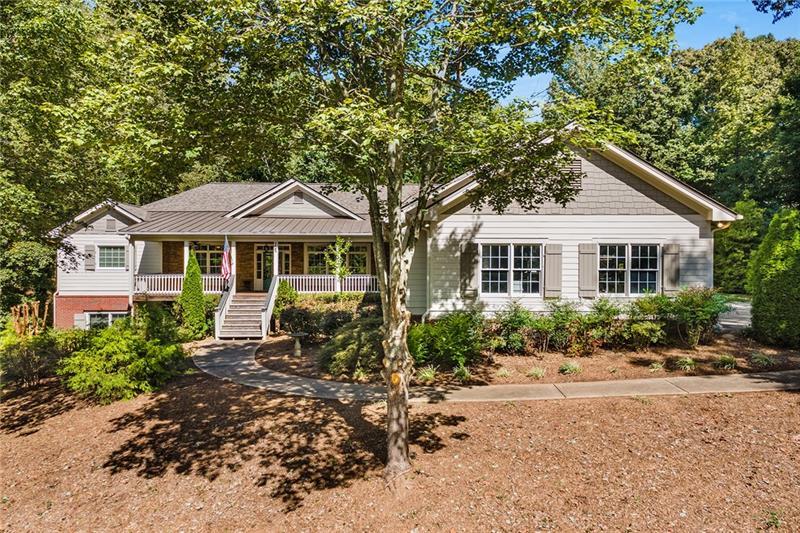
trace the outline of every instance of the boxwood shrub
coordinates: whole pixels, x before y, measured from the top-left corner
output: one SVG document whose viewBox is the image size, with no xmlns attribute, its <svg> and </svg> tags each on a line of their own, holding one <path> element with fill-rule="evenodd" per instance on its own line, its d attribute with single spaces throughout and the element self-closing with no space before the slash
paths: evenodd
<svg viewBox="0 0 800 533">
<path fill-rule="evenodd" d="M 785 209 L 775 214 L 771 222 L 767 234 L 753 257 L 749 273 L 749 285 L 752 290 L 752 326 L 754 334 L 761 341 L 772 344 L 793 347 L 800 347 L 800 209 Z"/>
</svg>

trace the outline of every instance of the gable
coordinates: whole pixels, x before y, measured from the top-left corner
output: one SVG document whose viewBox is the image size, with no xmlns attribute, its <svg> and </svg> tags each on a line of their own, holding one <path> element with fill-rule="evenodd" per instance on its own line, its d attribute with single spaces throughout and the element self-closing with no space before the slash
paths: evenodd
<svg viewBox="0 0 800 533">
<path fill-rule="evenodd" d="M 600 155 L 580 153 L 576 155 L 576 169 L 578 161 L 584 175 L 580 181 L 580 189 L 576 197 L 564 207 L 554 202 L 546 202 L 534 213 L 541 214 L 568 215 L 666 215 L 670 214 L 689 215 L 697 213 L 693 209 Z M 467 214 L 475 212 L 466 199 L 463 199 L 445 213 L 449 214 Z M 505 212 L 511 214 L 529 214 L 514 201 Z M 493 212 L 490 208 L 484 207 L 476 213 L 489 214 Z"/>
<path fill-rule="evenodd" d="M 341 218 L 342 214 L 327 206 L 311 195 L 305 194 L 301 191 L 292 191 L 281 195 L 247 216 L 272 217 L 311 218 Z"/>
<path fill-rule="evenodd" d="M 294 179 L 290 179 L 264 193 L 257 196 L 228 212 L 225 216 L 229 218 L 241 218 L 250 217 L 254 215 L 259 216 L 268 212 L 277 205 L 282 205 L 281 209 L 287 209 L 283 202 L 290 200 L 294 206 L 300 206 L 310 201 L 312 205 L 308 208 L 310 212 L 327 213 L 329 217 L 335 216 L 357 220 L 364 220 L 360 216 L 307 185 Z M 297 202 L 298 198 L 303 201 Z M 295 213 L 296 209 L 290 213 Z M 277 215 L 273 210 L 273 214 Z"/>
<path fill-rule="evenodd" d="M 109 206 L 105 206 L 75 220 L 67 232 L 71 234 L 113 234 L 118 233 L 131 225 L 141 221 L 142 220 L 135 220 L 125 215 L 120 211 Z"/>
</svg>

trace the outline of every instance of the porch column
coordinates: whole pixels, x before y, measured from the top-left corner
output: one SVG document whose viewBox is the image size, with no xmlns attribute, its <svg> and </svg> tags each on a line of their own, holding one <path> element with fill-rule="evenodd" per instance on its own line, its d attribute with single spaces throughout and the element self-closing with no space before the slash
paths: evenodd
<svg viewBox="0 0 800 533">
<path fill-rule="evenodd" d="M 129 262 L 127 265 L 129 272 L 129 304 L 131 307 L 131 311 L 133 314 L 133 307 L 135 288 L 135 275 L 137 267 L 136 262 L 136 251 L 135 240 L 132 236 L 128 236 L 128 252 Z"/>
<path fill-rule="evenodd" d="M 236 264 L 237 250 L 237 243 L 234 239 L 230 242 L 231 250 L 231 268 L 233 284 L 232 282 L 230 289 L 231 294 L 236 294 L 236 282 L 237 268 Z"/>
<path fill-rule="evenodd" d="M 183 252 L 183 271 L 184 275 L 185 275 L 188 262 L 189 258 L 190 242 L 188 241 L 184 241 Z"/>
<path fill-rule="evenodd" d="M 280 257 L 279 250 L 279 244 L 277 241 L 273 243 L 273 259 L 272 263 L 273 277 L 274 278 L 278 276 L 280 271 L 279 268 L 279 261 Z M 265 287 L 265 290 L 268 290 L 268 287 Z"/>
</svg>

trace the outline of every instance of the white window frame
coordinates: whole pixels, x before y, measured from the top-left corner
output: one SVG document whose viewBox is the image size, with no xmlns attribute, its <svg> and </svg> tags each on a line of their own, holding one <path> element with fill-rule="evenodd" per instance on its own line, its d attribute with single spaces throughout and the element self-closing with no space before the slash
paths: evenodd
<svg viewBox="0 0 800 533">
<path fill-rule="evenodd" d="M 261 280 L 263 271 L 262 264 L 263 258 L 262 253 L 268 249 L 272 252 L 273 244 L 262 244 L 254 243 L 254 279 Z M 279 244 L 279 251 L 284 255 L 278 257 L 284 257 L 287 263 L 283 265 L 279 265 L 279 275 L 291 274 L 291 244 Z"/>
<path fill-rule="evenodd" d="M 126 252 L 126 244 L 95 244 L 96 251 L 95 270 L 110 271 L 124 271 L 126 268 L 126 262 L 125 258 Z M 123 264 L 121 267 L 104 267 L 100 266 L 100 252 L 102 248 L 122 248 L 122 252 Z"/>
<path fill-rule="evenodd" d="M 224 252 L 224 243 L 202 242 L 198 242 L 192 245 L 191 249 L 194 251 L 196 258 L 200 255 L 206 255 L 205 259 L 206 271 L 203 270 L 203 264 L 198 260 L 202 275 L 221 275 L 221 262 L 220 265 L 220 273 L 214 273 L 210 272 L 210 268 L 211 264 L 210 259 L 211 255 L 218 255 L 222 256 Z M 207 247 L 217 247 L 221 248 L 218 250 L 209 250 Z M 206 247 L 205 249 L 197 249 L 197 247 Z"/>
<path fill-rule="evenodd" d="M 505 242 L 481 242 L 477 243 L 479 248 L 478 267 L 478 290 L 480 295 L 495 296 L 503 296 L 527 298 L 542 298 L 544 293 L 543 288 L 545 267 L 544 254 L 545 243 L 540 240 L 530 240 L 526 239 L 521 241 Z M 483 270 L 502 271 L 502 269 L 483 269 L 483 246 L 502 246 L 506 247 L 508 255 L 507 281 L 508 289 L 504 292 L 488 292 L 483 290 Z M 539 269 L 514 269 L 515 246 L 539 246 Z M 522 271 L 539 271 L 539 289 L 536 293 L 517 291 L 514 290 L 514 274 L 515 270 Z"/>
<path fill-rule="evenodd" d="M 661 290 L 662 264 L 661 256 L 662 254 L 662 247 L 660 243 L 651 241 L 629 241 L 623 242 L 611 240 L 597 242 L 596 248 L 597 256 L 596 271 L 598 276 L 597 287 L 597 291 L 598 297 L 619 298 L 635 298 L 644 296 L 648 294 L 659 294 Z M 600 260 L 601 256 L 600 251 L 600 246 L 625 246 L 625 276 L 624 293 L 603 293 L 600 289 Z M 656 247 L 656 259 L 657 263 L 656 276 L 656 289 L 654 293 L 631 293 L 631 271 L 654 271 L 651 269 L 632 269 L 632 246 L 652 246 Z"/>
<path fill-rule="evenodd" d="M 106 319 L 108 320 L 108 325 L 102 327 L 109 327 L 112 323 L 112 316 L 117 316 L 118 318 L 125 317 L 129 316 L 129 312 L 125 311 L 84 311 L 85 329 L 91 329 L 90 315 L 106 315 Z"/>
<path fill-rule="evenodd" d="M 321 273 L 311 274 L 309 271 L 309 248 L 323 248 L 322 252 L 316 250 L 310 253 L 324 253 L 333 242 L 333 241 L 325 243 L 321 242 L 305 243 L 304 246 L 304 273 L 308 275 L 330 275 L 328 271 L 327 262 L 325 266 L 325 273 Z M 370 243 L 362 242 L 351 242 L 351 246 L 361 246 L 366 249 L 362 252 L 353 252 L 360 255 L 363 254 L 366 256 L 366 272 L 363 274 L 355 274 L 358 275 L 371 275 L 371 248 Z M 349 268 L 350 265 L 350 260 L 351 252 L 348 251 L 346 259 L 346 263 Z"/>
</svg>

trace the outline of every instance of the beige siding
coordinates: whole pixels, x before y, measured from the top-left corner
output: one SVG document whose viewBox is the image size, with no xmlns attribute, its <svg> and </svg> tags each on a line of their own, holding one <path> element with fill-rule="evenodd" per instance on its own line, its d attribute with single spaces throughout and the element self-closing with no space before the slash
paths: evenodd
<svg viewBox="0 0 800 533">
<path fill-rule="evenodd" d="M 463 307 L 459 292 L 459 245 L 469 240 L 479 243 L 541 242 L 562 244 L 562 299 L 578 300 L 578 244 L 590 242 L 633 242 L 662 244 L 675 243 L 681 244 L 681 285 L 712 285 L 712 268 L 713 240 L 708 223 L 698 215 L 684 216 L 676 214 L 664 215 L 611 216 L 607 215 L 475 215 L 459 214 L 450 216 L 439 222 L 431 244 L 430 268 L 431 312 L 434 316 L 451 309 Z M 488 312 L 494 312 L 510 300 L 510 296 L 478 294 L 478 304 Z M 524 304 L 535 310 L 545 310 L 545 301 L 538 297 L 517 298 Z"/>
<path fill-rule="evenodd" d="M 409 272 L 408 289 L 408 307 L 412 314 L 416 315 L 420 315 L 425 313 L 427 306 L 427 279 L 426 275 L 427 263 L 427 244 L 425 235 L 422 234 L 416 247 Z"/>
<path fill-rule="evenodd" d="M 334 211 L 312 198 L 307 194 L 297 197 L 296 193 L 276 201 L 261 212 L 258 216 L 267 217 L 317 218 L 329 218 L 342 215 Z M 301 201 L 298 203 L 294 202 L 296 197 Z"/>
<path fill-rule="evenodd" d="M 113 246 L 128 245 L 125 236 L 117 234 L 97 235 L 99 234 L 77 233 L 66 240 L 76 247 L 77 253 L 73 264 L 65 260 L 63 253 L 59 253 L 60 264 L 57 275 L 57 289 L 60 295 L 77 294 L 87 294 L 120 295 L 129 293 L 130 279 L 130 272 L 124 269 L 103 270 L 98 267 L 93 271 L 86 271 L 84 265 L 83 252 L 87 246 L 115 245 Z"/>
<path fill-rule="evenodd" d="M 136 272 L 139 274 L 148 274 L 161 273 L 162 269 L 162 246 L 161 242 L 153 241 L 136 241 Z"/>
</svg>

